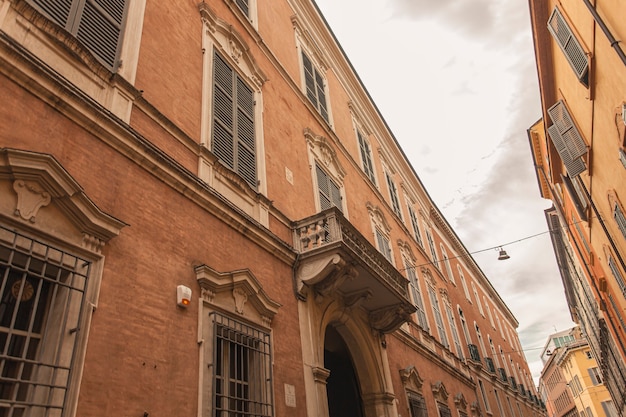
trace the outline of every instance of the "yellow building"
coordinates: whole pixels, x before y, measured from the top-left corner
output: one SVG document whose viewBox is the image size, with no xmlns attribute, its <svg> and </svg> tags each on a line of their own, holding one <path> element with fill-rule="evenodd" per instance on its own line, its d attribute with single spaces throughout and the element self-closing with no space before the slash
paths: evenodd
<svg viewBox="0 0 626 417">
<path fill-rule="evenodd" d="M 622 17 L 626 12 L 626 4 L 618 1 L 547 1 L 529 0 L 531 18 L 542 105 L 542 118 L 529 129 L 528 133 L 542 197 L 553 200 L 554 205 L 546 213 L 572 317 L 581 327 L 599 364 L 602 376 L 621 415 L 626 412 L 626 313 L 626 219 L 624 205 L 626 201 L 626 156 L 625 152 L 626 112 L 626 55 L 618 40 L 626 38 L 626 26 Z"/>
<path fill-rule="evenodd" d="M 605 385 L 597 362 L 588 344 L 581 334 L 579 328 L 575 327 L 566 331 L 556 333 L 550 336 L 542 354 L 544 361 L 544 368 L 541 375 L 539 387 L 542 398 L 546 403 L 549 417 L 576 416 L 589 417 L 617 417 L 617 412 L 614 403 Z"/>
</svg>

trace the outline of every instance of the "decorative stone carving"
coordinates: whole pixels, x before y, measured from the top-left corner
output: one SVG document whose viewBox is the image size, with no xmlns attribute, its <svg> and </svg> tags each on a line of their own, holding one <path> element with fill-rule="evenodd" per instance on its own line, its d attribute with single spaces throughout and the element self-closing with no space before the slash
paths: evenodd
<svg viewBox="0 0 626 417">
<path fill-rule="evenodd" d="M 468 404 L 462 392 L 460 392 L 455 395 L 454 400 L 455 406 L 456 404 L 457 409 L 461 409 L 464 410 L 466 409 Z"/>
<path fill-rule="evenodd" d="M 358 275 L 357 269 L 350 265 L 346 265 L 336 270 L 313 287 L 316 295 L 316 301 L 321 302 L 324 297 L 335 293 L 337 289 L 341 287 L 345 281 L 355 279 Z"/>
<path fill-rule="evenodd" d="M 398 304 L 387 307 L 371 312 L 369 315 L 370 324 L 372 328 L 383 333 L 389 333 L 397 329 L 401 325 L 409 319 L 410 315 L 413 311 L 404 304 Z"/>
<path fill-rule="evenodd" d="M 312 130 L 308 128 L 305 128 L 303 133 L 311 151 L 315 155 L 316 159 L 323 163 L 333 176 L 341 185 L 346 174 L 345 170 L 338 160 L 337 154 L 331 145 L 328 139 L 322 136 L 314 134 Z"/>
<path fill-rule="evenodd" d="M 368 289 L 358 291 L 348 294 L 344 295 L 343 300 L 344 305 L 348 308 L 352 309 L 356 308 L 364 302 L 371 299 L 373 296 L 372 291 Z"/>
<path fill-rule="evenodd" d="M 34 223 L 36 215 L 40 208 L 46 206 L 51 202 L 51 195 L 38 184 L 33 182 L 21 180 L 16 180 L 13 184 L 13 188 L 17 195 L 18 199 L 15 214 L 23 218 L 24 219 Z"/>
<path fill-rule="evenodd" d="M 235 311 L 243 316 L 244 312 L 244 306 L 247 300 L 248 296 L 247 293 L 241 288 L 237 287 L 235 288 L 234 288 L 232 292 L 235 303 Z"/>
<path fill-rule="evenodd" d="M 330 370 L 327 369 L 322 367 L 313 367 L 312 370 L 315 382 L 317 383 L 321 383 L 326 384 L 327 380 L 330 375 Z"/>
<path fill-rule="evenodd" d="M 431 383 L 431 387 L 434 397 L 438 400 L 445 403 L 447 400 L 449 395 L 445 386 L 442 381 L 438 381 L 432 384 Z"/>
<path fill-rule="evenodd" d="M 477 399 L 470 404 L 470 409 L 472 417 L 479 417 L 482 415 L 481 410 Z"/>
<path fill-rule="evenodd" d="M 407 388 L 411 388 L 415 391 L 421 391 L 423 383 L 423 379 L 422 379 L 414 365 L 410 365 L 409 367 L 399 370 L 402 382 Z"/>
</svg>

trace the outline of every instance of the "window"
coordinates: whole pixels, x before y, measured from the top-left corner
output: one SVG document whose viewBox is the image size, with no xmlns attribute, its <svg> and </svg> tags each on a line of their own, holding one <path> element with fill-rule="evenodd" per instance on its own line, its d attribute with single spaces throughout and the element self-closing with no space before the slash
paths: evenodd
<svg viewBox="0 0 626 417">
<path fill-rule="evenodd" d="M 441 243 L 440 248 L 445 267 L 448 278 L 452 283 L 456 285 L 449 258 L 448 257 L 447 253 L 443 245 Z"/>
<path fill-rule="evenodd" d="M 426 235 L 429 247 L 431 254 L 431 258 L 434 265 L 438 268 L 439 268 L 437 255 L 432 235 L 430 231 L 431 230 L 426 230 Z"/>
<path fill-rule="evenodd" d="M 588 372 L 590 376 L 593 385 L 599 385 L 603 383 L 602 375 L 601 372 L 598 367 L 588 368 Z"/>
<path fill-rule="evenodd" d="M 424 397 L 422 395 L 411 392 L 407 392 L 410 414 L 411 417 L 428 417 L 425 401 Z"/>
<path fill-rule="evenodd" d="M 443 345 L 447 347 L 449 346 L 445 330 L 438 299 L 436 294 L 436 290 L 433 285 L 428 285 L 428 290 L 431 304 L 440 340 Z"/>
<path fill-rule="evenodd" d="M 445 310 L 446 308 L 446 313 L 451 330 L 458 358 L 463 359 L 463 351 L 461 345 L 458 331 L 451 306 L 448 302 L 444 302 Z"/>
<path fill-rule="evenodd" d="M 566 57 L 571 66 L 578 78 L 584 85 L 588 86 L 588 60 L 584 50 L 578 41 L 558 8 L 555 8 L 548 22 L 548 29 Z"/>
<path fill-rule="evenodd" d="M 613 258 L 610 254 L 606 254 L 608 255 L 608 261 L 609 267 L 619 286 L 623 296 L 626 297 L 626 283 L 621 272 L 620 271 Z"/>
<path fill-rule="evenodd" d="M 459 272 L 459 277 L 461 280 L 461 286 L 463 287 L 463 291 L 465 294 L 465 298 L 470 299 L 470 295 L 469 290 L 467 287 L 467 281 L 465 281 L 465 275 L 464 275 L 460 265 L 455 266 Z"/>
<path fill-rule="evenodd" d="M 471 285 L 472 289 L 477 305 L 480 313 L 484 318 L 485 314 L 483 310 L 482 304 L 480 300 L 478 292 L 475 285 L 473 281 L 472 280 Z"/>
<path fill-rule="evenodd" d="M 121 47 L 121 41 L 128 1 L 122 0 L 99 1 L 94 0 L 28 0 L 29 3 L 71 34 L 82 44 L 104 65 L 115 73 L 120 63 L 118 59 Z"/>
<path fill-rule="evenodd" d="M 416 272 L 414 266 L 412 265 L 405 259 L 405 266 L 409 280 L 413 302 L 416 307 L 416 312 L 418 325 L 428 332 L 429 328 L 423 302 L 420 286 Z"/>
<path fill-rule="evenodd" d="M 486 297 L 483 297 L 483 301 L 492 327 L 495 329 L 495 324 L 493 316 Z"/>
<path fill-rule="evenodd" d="M 2 415 L 13 417 L 28 415 L 35 411 L 57 415 L 62 413 L 69 385 L 78 337 L 74 334 L 79 330 L 90 268 L 90 262 L 5 229 L 0 229 L 0 400 L 3 404 Z"/>
<path fill-rule="evenodd" d="M 315 68 L 310 58 L 302 51 L 302 59 L 304 70 L 304 74 L 306 93 L 307 97 L 327 123 L 329 121 L 329 117 L 326 98 L 324 79 L 316 67 Z"/>
<path fill-rule="evenodd" d="M 326 172 L 316 164 L 316 170 L 320 205 L 320 209 L 324 210 L 334 206 L 342 210 L 342 200 L 340 188 Z"/>
<path fill-rule="evenodd" d="M 614 202 L 613 211 L 613 216 L 615 220 L 617 223 L 618 227 L 622 234 L 625 239 L 626 239 L 626 217 L 623 212 L 620 205 L 617 201 Z"/>
<path fill-rule="evenodd" d="M 393 263 L 392 260 L 392 256 L 391 247 L 388 239 L 380 230 L 376 229 L 375 232 L 378 249 L 388 261 Z"/>
<path fill-rule="evenodd" d="M 593 359 L 593 356 L 591 351 L 589 350 L 587 350 L 584 352 L 587 359 Z"/>
<path fill-rule="evenodd" d="M 423 247 L 423 243 L 422 238 L 420 231 L 416 214 L 411 205 L 408 205 L 408 210 L 414 234 L 414 236 L 419 245 Z"/>
<path fill-rule="evenodd" d="M 246 17 L 250 17 L 250 7 L 249 0 L 235 0 L 235 3 Z"/>
<path fill-rule="evenodd" d="M 439 417 L 451 417 L 451 413 L 450 408 L 446 405 L 440 402 L 437 402 L 438 409 L 439 413 Z"/>
<path fill-rule="evenodd" d="M 372 159 L 372 155 L 370 145 L 367 140 L 359 130 L 357 130 L 357 134 L 362 162 L 363 170 L 367 176 L 374 185 L 376 184 L 374 169 Z"/>
<path fill-rule="evenodd" d="M 385 172 L 386 179 L 389 190 L 390 198 L 392 205 L 393 210 L 396 215 L 402 219 L 402 214 L 399 201 L 397 189 L 395 184 L 389 173 Z"/>
<path fill-rule="evenodd" d="M 586 170 L 586 166 L 582 156 L 586 154 L 587 150 L 587 146 L 576 126 L 566 107 L 564 102 L 561 100 L 547 110 L 553 123 L 548 129 L 549 136 L 558 152 L 570 178 L 574 178 Z"/>
<path fill-rule="evenodd" d="M 605 401 L 601 402 L 602 407 L 605 413 L 606 417 L 617 417 L 618 415 L 617 411 L 614 404 L 612 400 L 607 400 L 609 401 Z"/>
<path fill-rule="evenodd" d="M 490 407 L 486 393 L 482 380 L 478 380 L 478 382 L 481 394 L 482 399 L 485 406 L 485 410 L 490 413 L 491 411 Z"/>
<path fill-rule="evenodd" d="M 270 335 L 236 320 L 215 312 L 210 314 L 213 325 L 213 377 L 213 416 L 219 417 L 252 415 L 261 417 L 273 415 L 271 399 L 271 362 Z"/>
<path fill-rule="evenodd" d="M 214 55 L 213 94 L 213 116 L 212 131 L 213 135 L 212 148 L 213 152 L 226 166 L 239 174 L 249 186 L 256 190 L 257 186 L 256 153 L 255 144 L 254 95 L 253 91 L 216 51 Z"/>
</svg>

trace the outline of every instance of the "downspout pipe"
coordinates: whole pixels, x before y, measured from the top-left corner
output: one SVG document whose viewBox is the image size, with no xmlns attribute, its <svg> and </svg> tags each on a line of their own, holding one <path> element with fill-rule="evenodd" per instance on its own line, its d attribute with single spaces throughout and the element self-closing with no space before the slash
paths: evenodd
<svg viewBox="0 0 626 417">
<path fill-rule="evenodd" d="M 589 10 L 597 24 L 598 24 L 608 39 L 611 45 L 626 67 L 626 55 L 622 49 L 619 44 L 621 41 L 616 40 L 598 13 L 594 5 L 592 5 L 590 0 L 583 0 L 583 1 Z"/>
</svg>

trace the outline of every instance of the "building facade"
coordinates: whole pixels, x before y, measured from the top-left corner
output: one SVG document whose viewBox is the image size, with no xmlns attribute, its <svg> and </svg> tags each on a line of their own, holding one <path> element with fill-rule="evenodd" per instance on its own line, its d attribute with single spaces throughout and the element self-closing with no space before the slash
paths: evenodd
<svg viewBox="0 0 626 417">
<path fill-rule="evenodd" d="M 626 335 L 625 331 L 626 285 L 626 220 L 623 203 L 626 193 L 626 99 L 623 94 L 626 84 L 626 54 L 618 40 L 626 36 L 626 27 L 618 17 L 626 10 L 622 3 L 615 1 L 545 2 L 529 0 L 543 115 L 528 131 L 541 195 L 555 203 L 546 213 L 572 318 L 579 324 L 601 368 L 604 380 L 621 416 L 626 413 Z"/>
<path fill-rule="evenodd" d="M 617 417 L 617 411 L 603 380 L 598 364 L 587 342 L 583 337 L 578 326 L 573 328 L 551 335 L 542 353 L 542 358 L 544 365 L 539 383 L 540 394 L 546 405 L 549 416 L 591 417 L 596 416 Z"/>
<path fill-rule="evenodd" d="M 149 0 L 0 0 L 0 415 L 5 416 L 292 416 L 533 417 L 545 415 L 515 330 L 519 324 L 431 200 L 318 9 L 311 0 L 228 0 L 160 2 Z"/>
</svg>

